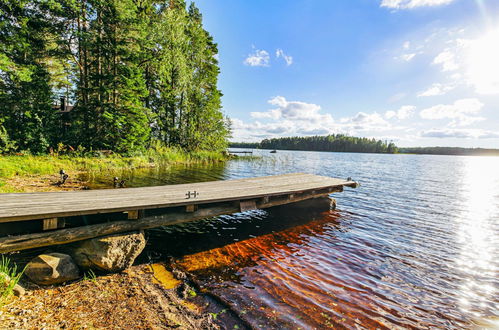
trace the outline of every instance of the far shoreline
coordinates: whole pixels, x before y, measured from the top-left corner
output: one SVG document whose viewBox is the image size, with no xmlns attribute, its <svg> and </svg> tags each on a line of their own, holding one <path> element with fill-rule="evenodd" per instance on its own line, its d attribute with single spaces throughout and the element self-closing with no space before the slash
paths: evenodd
<svg viewBox="0 0 499 330">
<path fill-rule="evenodd" d="M 341 153 L 364 154 L 376 154 L 399 155 L 424 155 L 447 156 L 463 156 L 486 157 L 499 157 L 499 149 L 472 148 L 468 148 L 448 147 L 454 149 L 460 149 L 464 150 L 470 153 L 460 153 L 456 152 L 452 153 L 436 152 L 424 152 L 413 149 L 431 149 L 448 148 L 446 147 L 430 147 L 402 148 L 397 152 L 393 153 L 381 152 L 370 152 L 348 151 L 339 151 L 300 149 L 290 149 L 268 148 L 251 147 L 235 146 L 230 145 L 229 148 L 232 149 L 260 150 L 294 151 L 320 152 Z"/>
</svg>

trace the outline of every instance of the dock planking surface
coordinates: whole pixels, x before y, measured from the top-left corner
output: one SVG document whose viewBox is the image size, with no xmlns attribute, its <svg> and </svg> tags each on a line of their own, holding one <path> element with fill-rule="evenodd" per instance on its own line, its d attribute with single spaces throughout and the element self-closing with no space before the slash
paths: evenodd
<svg viewBox="0 0 499 330">
<path fill-rule="evenodd" d="M 137 188 L 110 189 L 66 192 L 24 193 L 0 194 L 0 222 L 9 222 L 104 213 L 108 213 L 192 205 L 197 205 L 221 202 L 240 201 L 258 198 L 277 196 L 331 188 L 339 188 L 345 186 L 356 186 L 356 182 L 333 178 L 301 173 L 220 181 Z M 197 197 L 188 199 L 186 195 L 189 191 L 198 193 Z"/>
</svg>

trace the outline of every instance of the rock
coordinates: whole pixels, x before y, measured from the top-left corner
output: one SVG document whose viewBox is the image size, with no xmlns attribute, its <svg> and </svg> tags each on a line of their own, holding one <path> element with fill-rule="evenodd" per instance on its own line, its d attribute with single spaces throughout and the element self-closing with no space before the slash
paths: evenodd
<svg viewBox="0 0 499 330">
<path fill-rule="evenodd" d="M 118 234 L 86 240 L 74 245 L 71 252 L 76 262 L 80 267 L 113 272 L 118 272 L 124 270 L 132 265 L 135 260 L 145 247 L 146 241 L 143 232 L 139 232 Z"/>
<path fill-rule="evenodd" d="M 25 270 L 25 275 L 32 281 L 38 284 L 45 285 L 57 284 L 72 280 L 78 279 L 80 277 L 79 270 L 70 255 L 59 253 L 51 253 L 49 254 L 43 254 L 36 257 L 29 262 Z"/>
<path fill-rule="evenodd" d="M 19 297 L 24 295 L 25 293 L 25 289 L 21 286 L 18 284 L 16 284 L 13 289 L 13 292 L 15 296 Z"/>
</svg>

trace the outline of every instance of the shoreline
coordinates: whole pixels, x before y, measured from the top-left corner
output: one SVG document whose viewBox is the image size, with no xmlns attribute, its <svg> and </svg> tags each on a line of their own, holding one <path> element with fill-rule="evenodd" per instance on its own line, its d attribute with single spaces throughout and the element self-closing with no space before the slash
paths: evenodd
<svg viewBox="0 0 499 330">
<path fill-rule="evenodd" d="M 23 282 L 27 293 L 20 297 L 12 297 L 11 301 L 0 308 L 0 324 L 6 328 L 105 328 L 110 326 L 124 328 L 173 328 L 177 327 L 188 328 L 210 328 L 214 329 L 227 328 L 243 329 L 247 326 L 237 315 L 207 293 L 201 292 L 192 285 L 185 274 L 178 270 L 169 271 L 163 263 L 135 265 L 120 273 L 105 274 L 98 276 L 89 276 L 85 275 L 82 279 L 60 285 L 42 287 L 32 283 Z"/>
<path fill-rule="evenodd" d="M 81 177 L 86 175 L 90 177 L 98 173 L 107 172 L 107 175 L 113 175 L 125 170 L 131 170 L 160 167 L 165 167 L 180 164 L 200 164 L 224 162 L 233 158 L 222 152 L 201 151 L 189 153 L 174 149 L 164 149 L 166 150 L 151 151 L 143 155 L 128 157 L 114 154 L 100 157 L 68 155 L 44 155 L 36 156 L 28 155 L 0 156 L 0 193 L 40 192 L 53 191 L 66 191 L 88 189 L 88 182 Z M 67 182 L 63 185 L 58 185 L 60 178 L 58 173 L 62 169 L 70 175 Z"/>
</svg>

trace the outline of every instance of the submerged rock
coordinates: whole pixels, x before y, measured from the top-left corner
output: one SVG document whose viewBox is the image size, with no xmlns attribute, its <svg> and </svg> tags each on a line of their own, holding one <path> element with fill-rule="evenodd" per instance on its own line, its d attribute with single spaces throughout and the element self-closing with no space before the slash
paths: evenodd
<svg viewBox="0 0 499 330">
<path fill-rule="evenodd" d="M 139 232 L 118 234 L 91 239 L 83 241 L 74 245 L 71 252 L 77 264 L 82 267 L 112 272 L 118 272 L 130 267 L 145 247 L 146 241 L 143 232 Z"/>
<path fill-rule="evenodd" d="M 38 284 L 45 285 L 57 284 L 72 280 L 78 279 L 80 277 L 79 270 L 70 255 L 59 253 L 51 253 L 49 254 L 43 254 L 36 257 L 29 262 L 25 270 L 25 275 L 32 281 Z"/>
</svg>

